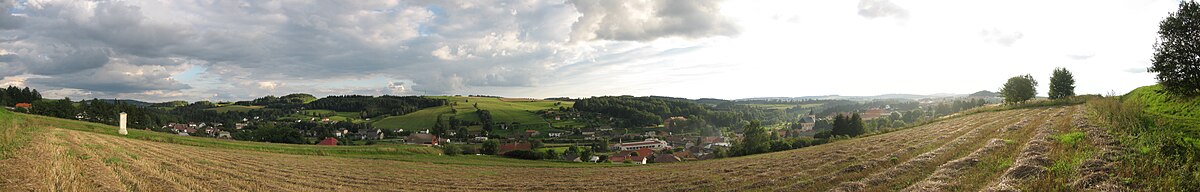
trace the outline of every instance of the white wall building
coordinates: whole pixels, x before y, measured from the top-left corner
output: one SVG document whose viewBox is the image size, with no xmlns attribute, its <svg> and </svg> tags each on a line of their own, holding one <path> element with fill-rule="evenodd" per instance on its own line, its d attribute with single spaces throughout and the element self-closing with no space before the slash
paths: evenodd
<svg viewBox="0 0 1200 192">
<path fill-rule="evenodd" d="M 660 139 L 651 138 L 644 141 L 621 143 L 616 145 L 619 150 L 635 150 L 639 149 L 648 148 L 655 150 L 660 150 L 668 147 L 670 145 L 666 141 L 658 140 Z"/>
</svg>

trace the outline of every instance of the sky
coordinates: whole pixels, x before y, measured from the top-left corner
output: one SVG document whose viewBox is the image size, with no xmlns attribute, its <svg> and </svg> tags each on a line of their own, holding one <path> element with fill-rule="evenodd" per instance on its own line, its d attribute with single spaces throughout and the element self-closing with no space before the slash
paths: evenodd
<svg viewBox="0 0 1200 192">
<path fill-rule="evenodd" d="M 1010 77 L 1031 73 L 1040 83 L 1039 94 L 1045 95 L 1052 69 L 1063 66 L 1074 73 L 1078 94 L 1120 94 L 1155 82 L 1153 73 L 1147 73 L 1160 21 L 1178 8 L 1178 0 L 1020 0 L 998 1 L 964 0 L 826 0 L 730 1 L 708 0 L 620 1 L 587 0 L 463 1 L 280 1 L 170 0 L 148 1 L 0 0 L 0 86 L 31 86 L 47 97 L 138 99 L 146 101 L 197 100 L 224 101 L 247 100 L 268 95 L 307 93 L 315 95 L 488 95 L 535 98 L 616 95 L 652 95 L 694 98 L 790 97 L 794 96 L 967 93 L 997 89 Z"/>
</svg>

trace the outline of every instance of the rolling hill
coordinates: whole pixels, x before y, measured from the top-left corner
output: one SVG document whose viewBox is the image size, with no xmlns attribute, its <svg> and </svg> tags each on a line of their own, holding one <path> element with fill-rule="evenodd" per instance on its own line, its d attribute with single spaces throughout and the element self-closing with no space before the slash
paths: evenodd
<svg viewBox="0 0 1200 192">
<path fill-rule="evenodd" d="M 720 190 L 847 191 L 910 190 L 936 191 L 1109 189 L 1113 179 L 1086 177 L 1093 174 L 1103 174 L 1104 169 L 1090 169 L 1087 162 L 1107 153 L 1096 137 L 1078 135 L 1104 134 L 1086 124 L 1085 107 L 1076 105 L 1067 107 L 1047 107 L 985 112 L 948 119 L 918 127 L 788 151 L 703 161 L 635 166 L 597 165 L 504 159 L 487 156 L 436 156 L 427 148 L 416 146 L 382 146 L 332 147 L 257 143 L 184 137 L 135 130 L 128 136 L 118 136 L 110 126 L 5 112 L 0 112 L 3 141 L 17 141 L 3 148 L 8 158 L 0 161 L 0 179 L 0 190 L 128 190 L 161 191 L 169 190 L 238 191 L 417 190 L 573 191 L 592 190 Z"/>
<path fill-rule="evenodd" d="M 439 115 L 442 115 L 442 121 L 448 121 L 449 116 L 468 121 L 480 121 L 476 111 L 476 106 L 480 109 L 490 111 L 496 123 L 502 122 L 506 123 L 517 122 L 522 128 L 539 129 L 544 129 L 549 122 L 536 113 L 536 111 L 561 107 L 572 107 L 574 102 L 545 100 L 480 97 L 435 96 L 431 98 L 446 99 L 451 105 L 428 108 L 404 115 L 388 117 L 374 122 L 373 125 L 378 128 L 391 129 L 422 130 L 431 128 L 436 121 Z M 480 126 L 472 126 L 472 129 L 478 129 Z"/>
</svg>

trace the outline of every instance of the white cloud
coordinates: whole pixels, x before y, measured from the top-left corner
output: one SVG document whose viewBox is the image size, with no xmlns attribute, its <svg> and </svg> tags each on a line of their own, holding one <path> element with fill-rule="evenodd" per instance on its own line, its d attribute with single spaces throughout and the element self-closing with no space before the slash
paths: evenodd
<svg viewBox="0 0 1200 192">
<path fill-rule="evenodd" d="M 1014 31 L 1005 31 L 998 29 L 992 28 L 994 29 L 987 29 L 981 30 L 980 34 L 983 38 L 985 42 L 993 43 L 1005 46 L 1011 46 L 1019 40 L 1023 38 L 1024 34 L 1020 32 Z"/>
<path fill-rule="evenodd" d="M 468 1 L 247 1 L 89 1 L 39 0 L 19 2 L 0 1 L 0 71 L 1 83 L 20 83 L 66 96 L 143 98 L 152 100 L 243 99 L 296 92 L 325 94 L 481 94 L 535 97 L 621 94 L 727 98 L 800 95 L 968 92 L 993 88 L 1010 75 L 1029 73 L 1044 77 L 1055 65 L 1071 68 L 1080 80 L 1079 93 L 1128 89 L 1153 82 L 1152 74 L 1125 72 L 1146 67 L 1159 20 L 1175 7 L 1175 1 L 1161 0 L 1135 1 L 951 1 L 870 0 L 850 1 L 598 1 L 594 0 Z"/>
<path fill-rule="evenodd" d="M 907 10 L 888 0 L 860 0 L 858 6 L 858 14 L 863 17 L 873 19 L 891 17 L 902 20 L 908 19 L 909 15 Z"/>
</svg>

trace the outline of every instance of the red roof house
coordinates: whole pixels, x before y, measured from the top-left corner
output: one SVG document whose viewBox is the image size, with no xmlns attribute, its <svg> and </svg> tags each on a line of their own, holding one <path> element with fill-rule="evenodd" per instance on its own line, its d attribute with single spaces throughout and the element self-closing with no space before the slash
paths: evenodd
<svg viewBox="0 0 1200 192">
<path fill-rule="evenodd" d="M 338 141 L 336 138 L 332 137 L 326 137 L 325 139 L 320 141 L 317 145 L 321 145 L 336 146 L 338 142 Z"/>
<path fill-rule="evenodd" d="M 18 103 L 14 105 L 14 107 L 21 108 L 29 109 L 33 107 L 32 106 L 30 103 Z"/>
<path fill-rule="evenodd" d="M 633 163 L 640 164 L 646 164 L 651 158 L 649 157 L 653 156 L 653 150 L 648 148 L 641 148 L 643 149 L 621 151 L 609 157 L 609 161 L 613 163 L 622 163 L 627 160 Z"/>
</svg>

